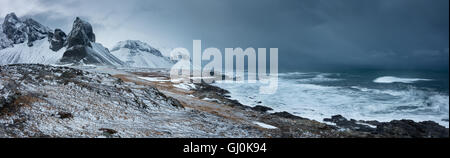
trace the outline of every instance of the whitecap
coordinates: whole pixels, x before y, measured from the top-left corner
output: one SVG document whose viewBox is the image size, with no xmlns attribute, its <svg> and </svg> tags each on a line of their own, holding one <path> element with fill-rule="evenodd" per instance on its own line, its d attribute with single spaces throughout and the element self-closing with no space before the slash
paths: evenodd
<svg viewBox="0 0 450 158">
<path fill-rule="evenodd" d="M 402 78 L 391 76 L 382 76 L 384 77 L 380 77 L 374 80 L 373 82 L 378 83 L 412 83 L 420 81 L 431 81 L 431 79 L 414 78 Z"/>
<path fill-rule="evenodd" d="M 278 83 L 278 89 L 275 94 L 267 95 L 257 95 L 260 84 L 237 84 L 217 83 L 213 84 L 229 91 L 231 99 L 237 100 L 243 104 L 251 106 L 262 105 L 274 108 L 273 112 L 278 112 L 287 111 L 299 116 L 319 121 L 332 116 L 339 114 L 347 118 L 352 118 L 358 120 L 376 120 L 386 122 L 393 120 L 408 119 L 416 121 L 426 121 L 431 120 L 448 127 L 449 123 L 442 120 L 448 119 L 448 94 L 442 94 L 438 92 L 428 91 L 412 87 L 404 89 L 381 89 L 365 87 L 361 85 L 356 85 L 348 87 L 344 87 L 329 85 L 323 85 L 308 83 L 300 83 L 294 78 L 289 78 L 285 79 L 281 78 Z M 401 109 L 405 107 L 415 107 L 408 109 Z"/>
</svg>

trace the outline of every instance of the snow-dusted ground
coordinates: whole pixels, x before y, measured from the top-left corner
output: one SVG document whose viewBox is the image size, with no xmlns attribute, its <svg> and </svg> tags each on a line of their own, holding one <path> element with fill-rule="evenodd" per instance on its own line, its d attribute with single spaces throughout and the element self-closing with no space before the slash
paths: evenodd
<svg viewBox="0 0 450 158">
<path fill-rule="evenodd" d="M 65 67 L 56 67 L 40 65 L 21 65 L 0 66 L 0 96 L 2 107 L 0 113 L 0 137 L 43 137 L 47 136 L 54 137 L 256 137 L 260 136 L 257 130 L 248 130 L 227 119 L 193 109 L 183 107 L 176 99 L 166 96 L 157 89 L 151 86 L 145 86 L 123 81 L 108 74 L 84 71 Z"/>
</svg>

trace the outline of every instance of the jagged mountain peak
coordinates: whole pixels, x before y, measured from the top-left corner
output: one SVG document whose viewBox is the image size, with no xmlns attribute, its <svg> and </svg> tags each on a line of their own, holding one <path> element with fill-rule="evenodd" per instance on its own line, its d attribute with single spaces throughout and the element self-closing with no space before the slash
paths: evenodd
<svg viewBox="0 0 450 158">
<path fill-rule="evenodd" d="M 120 66 L 125 64 L 109 52 L 109 50 L 98 43 L 95 43 L 95 35 L 93 31 L 92 25 L 88 22 L 81 19 L 81 18 L 77 17 L 74 22 L 73 27 L 67 38 L 67 49 L 64 53 L 63 57 L 60 61 L 64 63 L 77 63 L 92 64 L 109 65 Z"/>
<path fill-rule="evenodd" d="M 17 44 L 24 43 L 26 40 L 29 47 L 33 46 L 33 42 L 44 38 L 47 37 L 48 32 L 52 32 L 49 28 L 30 18 L 27 18 L 23 20 L 17 17 L 17 16 L 14 12 L 6 15 L 4 20 L 2 24 L 2 33 L 4 33 L 7 39 L 9 39 L 13 44 Z"/>
<path fill-rule="evenodd" d="M 5 22 L 14 23 L 18 23 L 20 21 L 16 14 L 13 12 L 10 13 L 6 15 L 4 20 Z"/>
<path fill-rule="evenodd" d="M 94 33 L 94 29 L 91 24 L 87 21 L 78 17 L 74 19 L 71 31 L 67 35 L 60 29 L 56 29 L 52 30 L 36 21 L 30 18 L 20 18 L 14 13 L 10 13 L 5 17 L 0 29 L 0 65 L 24 63 L 55 64 L 90 64 L 99 65 L 122 66 L 160 68 L 169 68 L 175 63 L 167 57 L 163 56 L 161 51 L 144 42 L 137 40 L 129 40 L 118 42 L 111 52 L 99 43 L 96 43 L 96 37 Z"/>
<path fill-rule="evenodd" d="M 95 36 L 92 25 L 78 17 L 74 19 L 73 27 L 68 36 L 60 29 L 52 30 L 33 19 L 29 18 L 20 18 L 14 13 L 10 13 L 5 18 L 0 28 L 0 65 L 24 63 L 55 64 L 59 63 L 68 64 L 91 64 L 100 65 L 121 66 L 125 64 L 109 52 L 110 51 L 100 44 L 95 42 Z"/>
<path fill-rule="evenodd" d="M 89 45 L 90 42 L 95 42 L 95 35 L 93 31 L 92 25 L 89 22 L 85 21 L 78 17 L 76 17 L 75 21 L 74 21 L 72 30 L 71 31 L 68 36 L 68 47 L 76 46 L 77 45 Z"/>
</svg>

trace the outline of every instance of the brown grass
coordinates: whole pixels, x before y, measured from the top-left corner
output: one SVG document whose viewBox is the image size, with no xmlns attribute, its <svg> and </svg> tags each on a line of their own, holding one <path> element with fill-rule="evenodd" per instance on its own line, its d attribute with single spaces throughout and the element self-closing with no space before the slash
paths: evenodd
<svg viewBox="0 0 450 158">
<path fill-rule="evenodd" d="M 178 99 L 183 106 L 187 107 L 212 114 L 221 117 L 234 121 L 239 122 L 243 120 L 242 118 L 233 115 L 233 114 L 232 110 L 226 108 L 216 103 L 209 102 L 194 98 L 190 98 L 188 99 L 196 105 L 191 105 L 187 104 L 185 99 Z M 178 89 L 174 87 L 172 82 L 152 82 L 138 79 L 132 76 L 123 74 L 118 74 L 113 76 L 121 79 L 125 82 L 130 82 L 134 83 L 138 85 L 149 85 L 154 86 L 161 91 L 169 91 L 169 92 L 181 95 L 185 95 L 192 94 L 192 92 L 183 91 Z M 133 74 L 141 76 L 150 77 L 165 77 L 160 74 L 156 73 L 155 73 L 134 72 Z M 199 103 L 197 104 L 194 103 Z"/>
<path fill-rule="evenodd" d="M 20 108 L 30 108 L 33 103 L 39 102 L 43 103 L 45 101 L 41 99 L 30 95 L 23 95 L 25 96 L 20 96 L 16 99 L 10 104 L 3 107 L 0 111 L 0 115 L 4 115 L 11 116 L 15 114 Z"/>
</svg>

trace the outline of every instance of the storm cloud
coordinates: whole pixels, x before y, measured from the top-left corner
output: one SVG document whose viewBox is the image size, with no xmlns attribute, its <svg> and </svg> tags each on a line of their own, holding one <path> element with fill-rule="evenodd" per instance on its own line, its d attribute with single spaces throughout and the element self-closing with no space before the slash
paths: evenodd
<svg viewBox="0 0 450 158">
<path fill-rule="evenodd" d="M 20 16 L 32 17 L 53 28 L 61 28 L 67 32 L 70 30 L 73 20 L 77 15 L 93 23 L 98 42 L 110 47 L 120 40 L 133 39 L 141 40 L 160 47 L 179 47 L 192 48 L 192 40 L 202 40 L 203 48 L 216 47 L 221 49 L 233 47 L 279 48 L 280 68 L 288 70 L 295 69 L 348 67 L 375 68 L 428 69 L 448 69 L 449 49 L 449 0 L 443 0 L 188 0 L 95 0 L 38 0 L 34 1 L 16 0 L 0 0 L 0 16 L 4 17 L 8 12 L 15 12 Z"/>
</svg>

